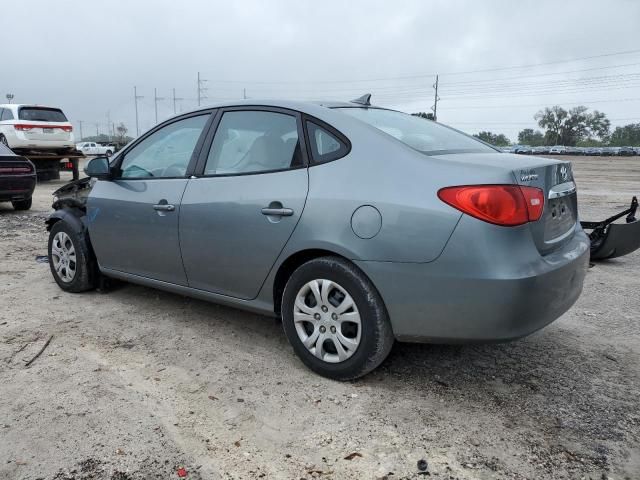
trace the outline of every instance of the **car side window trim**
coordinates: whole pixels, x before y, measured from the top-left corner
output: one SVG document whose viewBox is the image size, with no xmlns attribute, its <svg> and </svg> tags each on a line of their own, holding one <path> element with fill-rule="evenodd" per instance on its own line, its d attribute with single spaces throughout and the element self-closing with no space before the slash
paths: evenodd
<svg viewBox="0 0 640 480">
<path fill-rule="evenodd" d="M 209 109 L 190 113 L 169 119 L 150 130 L 137 139 L 118 155 L 117 160 L 112 167 L 120 173 L 120 176 L 114 178 L 114 180 L 146 180 L 144 181 L 154 180 L 185 179 L 193 175 L 205 140 L 217 114 L 217 109 Z M 159 130 L 173 123 L 181 121 L 186 119 L 205 115 L 209 116 L 195 146 L 184 175 L 175 177 L 121 177 L 121 165 L 127 154 L 140 143 Z"/>
<path fill-rule="evenodd" d="M 317 118 L 307 114 L 303 114 L 302 116 L 305 139 L 305 143 L 307 147 L 307 154 L 310 161 L 309 166 L 311 167 L 328 163 L 342 159 L 350 154 L 352 147 L 350 140 L 341 132 L 329 124 Z M 308 133 L 307 122 L 310 122 L 325 130 L 335 137 L 346 146 L 345 153 L 338 157 L 322 161 L 314 161 L 311 145 L 312 140 Z"/>
<path fill-rule="evenodd" d="M 254 105 L 243 105 L 220 108 L 217 112 L 214 120 L 201 149 L 195 170 L 194 176 L 201 178 L 240 176 L 266 174 L 300 169 L 309 167 L 310 161 L 306 138 L 304 134 L 304 130 L 301 112 L 284 108 L 270 106 Z M 248 172 L 213 174 L 204 175 L 206 163 L 217 131 L 220 125 L 224 113 L 237 111 L 258 111 L 278 113 L 289 115 L 295 117 L 302 156 L 302 165 L 280 169 L 265 170 Z"/>
</svg>

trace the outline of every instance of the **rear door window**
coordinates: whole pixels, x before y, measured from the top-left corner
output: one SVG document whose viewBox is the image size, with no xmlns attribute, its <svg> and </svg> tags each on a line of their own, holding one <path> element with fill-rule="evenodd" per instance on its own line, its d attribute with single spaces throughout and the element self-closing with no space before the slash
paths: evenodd
<svg viewBox="0 0 640 480">
<path fill-rule="evenodd" d="M 62 111 L 58 109 L 39 107 L 21 107 L 18 112 L 19 120 L 50 122 L 67 122 L 68 120 Z"/>
<path fill-rule="evenodd" d="M 205 175 L 220 175 L 241 174 L 282 170 L 303 166 L 296 116 L 268 111 L 254 111 L 246 110 L 225 112 L 216 131 L 213 143 L 210 150 L 205 168 Z"/>
</svg>

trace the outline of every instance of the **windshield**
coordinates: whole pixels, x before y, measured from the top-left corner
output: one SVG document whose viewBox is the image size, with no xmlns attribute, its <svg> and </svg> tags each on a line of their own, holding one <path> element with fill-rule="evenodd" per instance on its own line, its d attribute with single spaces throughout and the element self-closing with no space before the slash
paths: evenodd
<svg viewBox="0 0 640 480">
<path fill-rule="evenodd" d="M 67 122 L 67 119 L 61 110 L 52 108 L 34 107 L 21 107 L 18 114 L 20 120 L 22 120 L 52 122 Z"/>
<path fill-rule="evenodd" d="M 364 108 L 344 107 L 339 110 L 363 121 L 392 136 L 416 150 L 429 154 L 469 152 L 496 152 L 493 148 L 475 139 L 455 130 L 432 121 L 419 117 L 395 111 L 376 108 Z"/>
</svg>

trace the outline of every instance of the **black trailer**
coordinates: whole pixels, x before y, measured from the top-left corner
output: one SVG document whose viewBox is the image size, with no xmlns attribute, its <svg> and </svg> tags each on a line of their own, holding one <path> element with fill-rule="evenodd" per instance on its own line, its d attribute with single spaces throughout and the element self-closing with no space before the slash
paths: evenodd
<svg viewBox="0 0 640 480">
<path fill-rule="evenodd" d="M 79 161 L 86 157 L 82 152 L 75 150 L 71 152 L 64 153 L 33 150 L 31 151 L 21 151 L 20 154 L 28 159 L 35 165 L 37 174 L 38 181 L 56 180 L 60 178 L 60 171 L 72 171 L 74 180 L 79 179 Z"/>
</svg>

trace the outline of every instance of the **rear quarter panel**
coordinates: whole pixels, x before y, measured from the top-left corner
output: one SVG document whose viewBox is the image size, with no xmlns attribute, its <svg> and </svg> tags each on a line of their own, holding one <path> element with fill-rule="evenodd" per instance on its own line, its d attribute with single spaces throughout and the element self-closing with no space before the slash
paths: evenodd
<svg viewBox="0 0 640 480">
<path fill-rule="evenodd" d="M 414 150 L 374 128 L 353 119 L 357 124 L 343 123 L 341 130 L 352 142 L 352 150 L 347 156 L 335 161 L 309 167 L 310 184 L 305 211 L 287 247 L 288 251 L 322 247 L 356 260 L 403 262 L 431 262 L 440 255 L 461 216 L 460 212 L 445 204 L 437 196 L 438 190 L 444 186 L 477 183 L 479 178 L 486 182 L 512 182 L 511 173 L 502 168 L 493 169 L 482 165 L 455 164 L 436 157 L 430 157 Z M 352 229 L 352 218 L 357 208 L 369 204 L 380 212 L 381 226 L 378 233 L 370 239 L 360 238 Z"/>
</svg>

